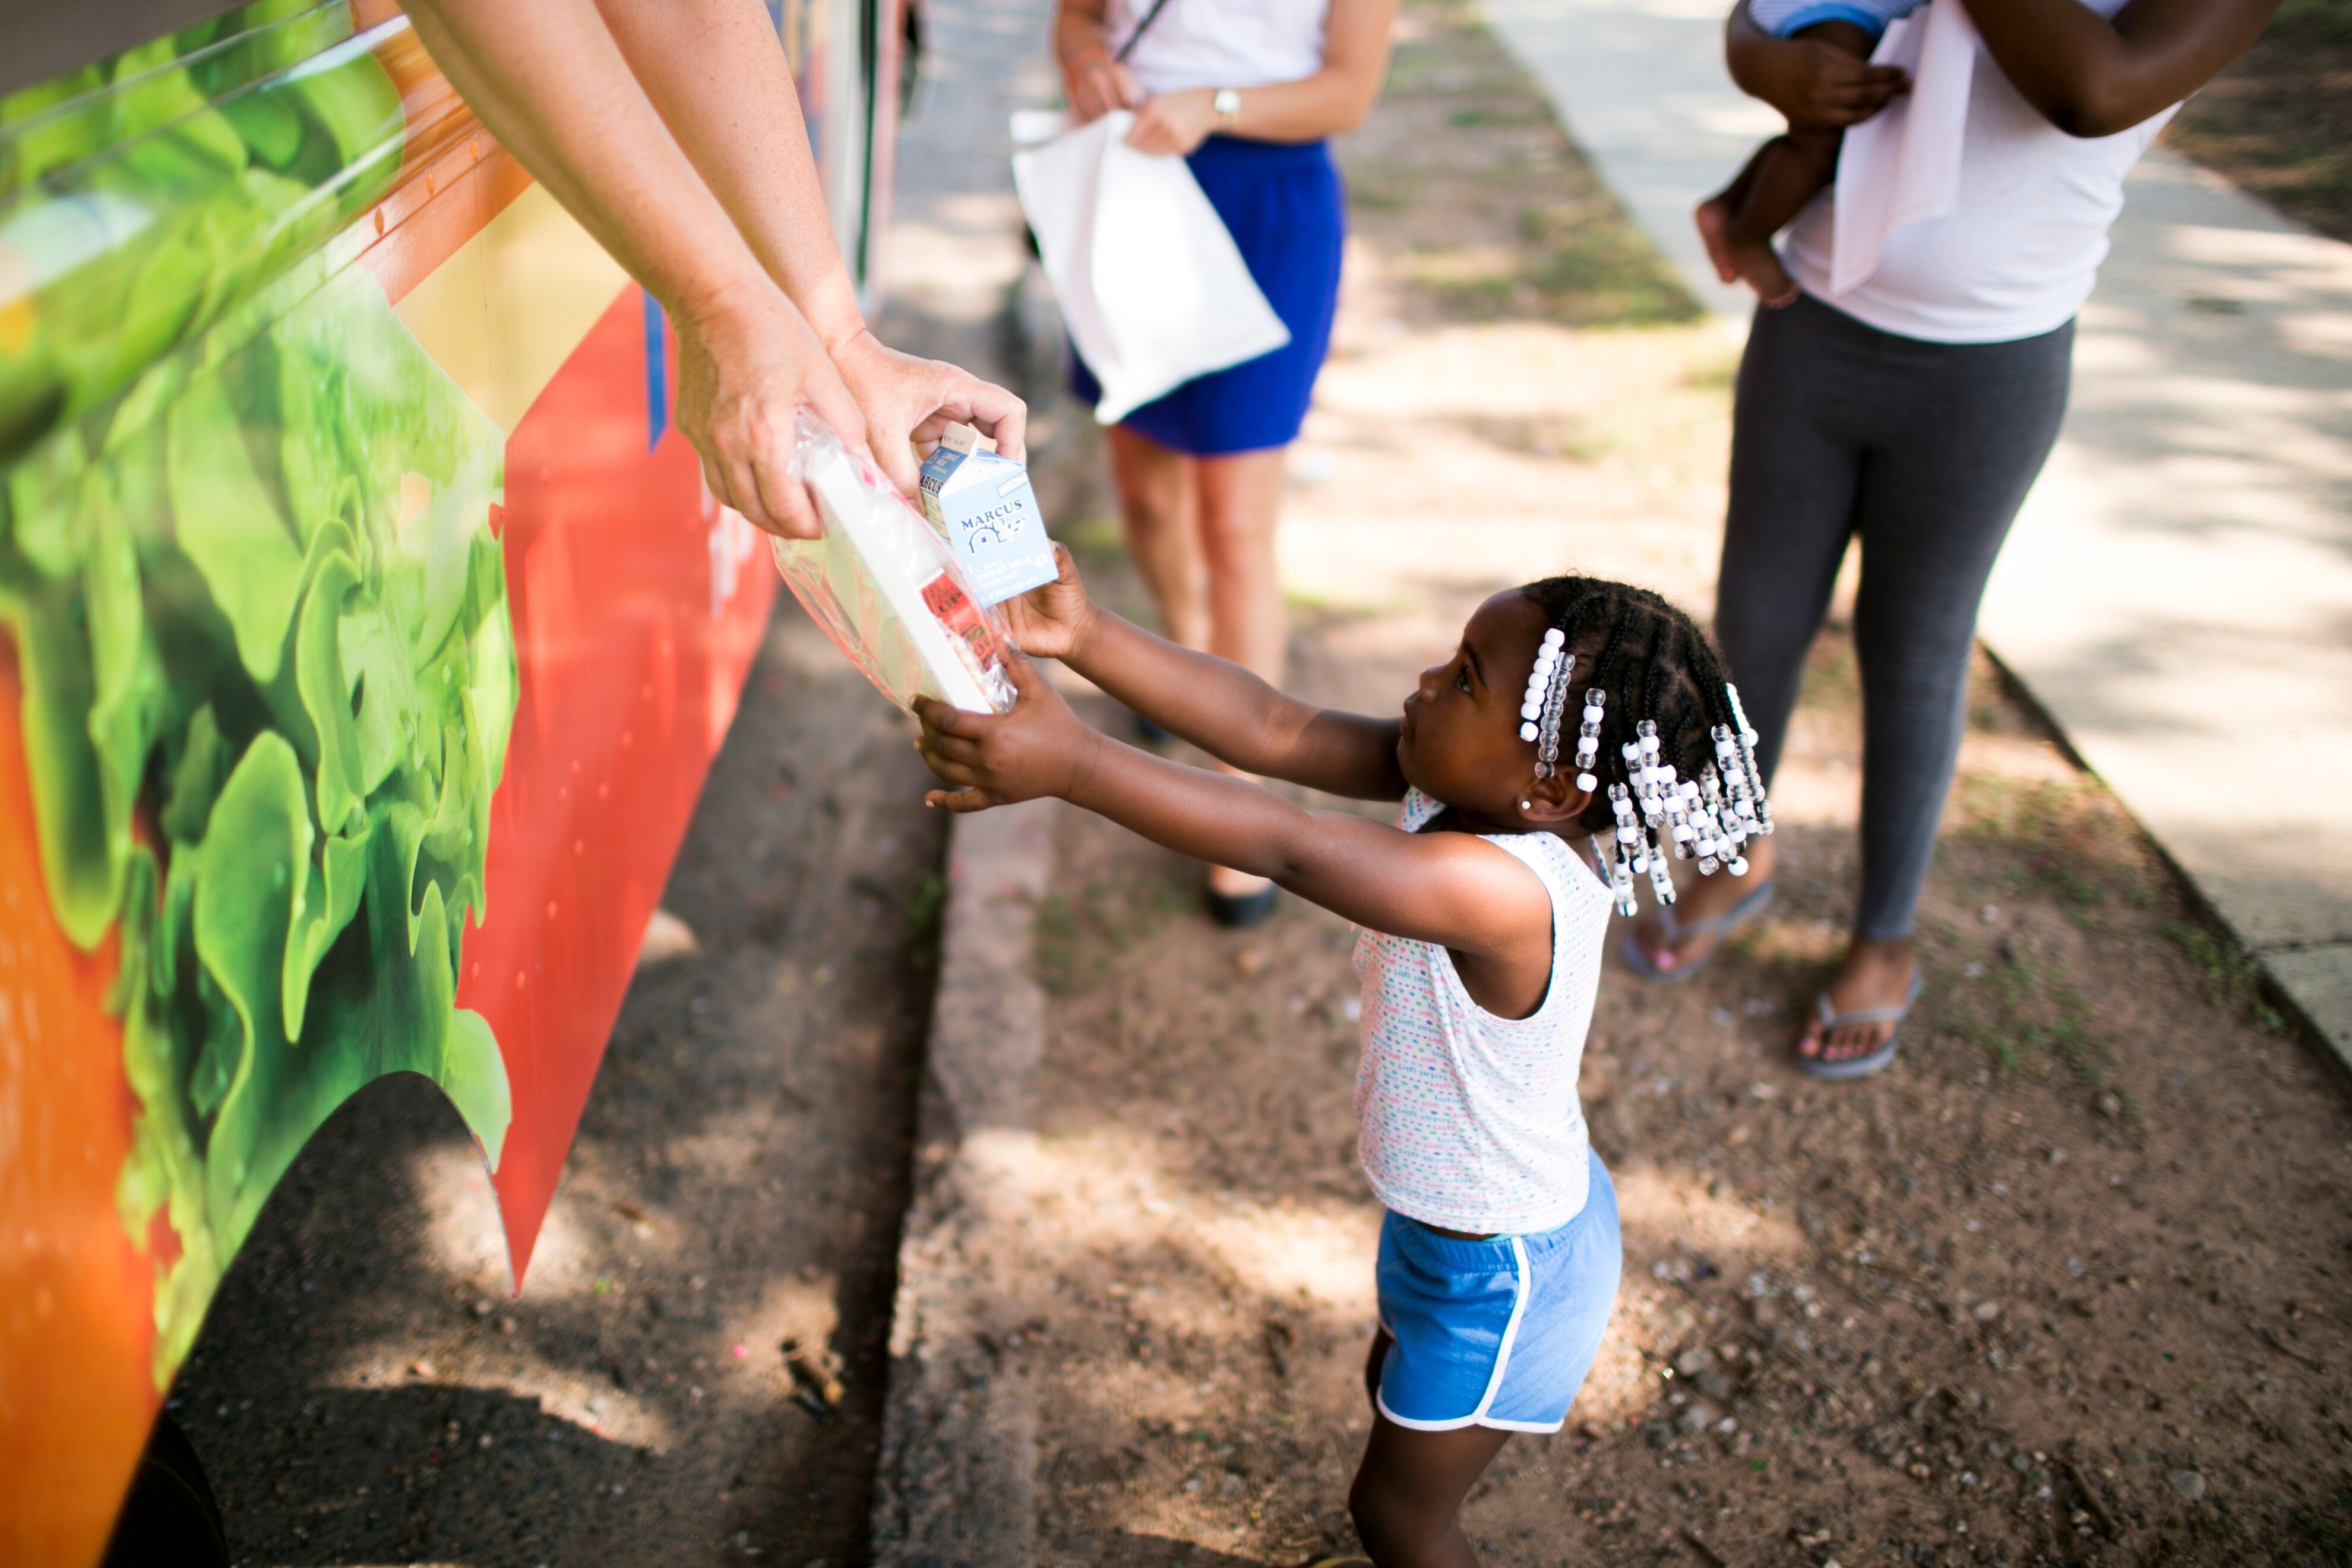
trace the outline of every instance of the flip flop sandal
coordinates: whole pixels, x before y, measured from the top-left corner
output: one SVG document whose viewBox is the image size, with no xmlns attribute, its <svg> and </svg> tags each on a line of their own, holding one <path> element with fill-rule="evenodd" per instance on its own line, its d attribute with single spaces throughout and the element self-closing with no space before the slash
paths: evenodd
<svg viewBox="0 0 2352 1568">
<path fill-rule="evenodd" d="M 1629 929 L 1622 943 L 1622 954 L 1628 966 L 1638 975 L 1652 982 L 1669 984 L 1685 980 L 1704 969 L 1731 933 L 1759 915 L 1772 901 L 1776 884 L 1769 879 L 1746 895 L 1723 913 L 1681 925 L 1669 906 L 1659 910 L 1669 946 L 1687 937 L 1719 933 L 1717 942 L 1695 961 L 1668 969 L 1658 966 L 1642 949 L 1635 932 Z"/>
<path fill-rule="evenodd" d="M 1795 1064 L 1799 1071 L 1815 1079 L 1829 1080 L 1853 1079 L 1874 1074 L 1888 1066 L 1898 1053 L 1901 1024 L 1924 988 L 1924 974 L 1915 966 L 1902 1005 L 1860 1009 L 1843 1014 L 1834 1014 L 1825 991 L 1817 994 L 1816 1005 L 1821 1037 L 1825 1041 L 1829 1033 L 1844 1025 L 1893 1021 L 1897 1026 L 1879 1048 L 1864 1056 L 1830 1061 L 1797 1055 Z"/>
</svg>

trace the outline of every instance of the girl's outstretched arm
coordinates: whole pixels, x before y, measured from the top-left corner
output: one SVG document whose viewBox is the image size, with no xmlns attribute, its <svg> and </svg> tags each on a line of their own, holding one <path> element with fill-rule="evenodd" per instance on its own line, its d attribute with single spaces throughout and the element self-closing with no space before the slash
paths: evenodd
<svg viewBox="0 0 2352 1568">
<path fill-rule="evenodd" d="M 2075 0 L 1968 0 L 1968 8 L 1990 55 L 2020 93 L 2059 130 L 2079 137 L 2102 137 L 2129 129 L 2200 89 L 2252 43 L 2277 8 L 2280 0 L 2132 0 L 2109 20 Z"/>
<path fill-rule="evenodd" d="M 1160 638 L 1095 605 L 1085 594 L 1067 548 L 1056 544 L 1059 579 L 1003 605 L 1015 642 L 1028 654 L 1055 657 L 1136 712 L 1236 768 L 1349 798 L 1402 799 L 1406 786 L 1395 760 L 1400 722 L 1323 709 L 1294 700 L 1242 667 Z"/>
<path fill-rule="evenodd" d="M 1295 893 L 1362 925 L 1409 938 L 1443 943 L 1471 962 L 1464 979 L 1480 991 L 1479 961 L 1535 977 L 1538 1000 L 1550 953 L 1549 897 L 1525 863 L 1467 833 L 1412 834 L 1345 813 L 1309 810 L 1243 781 L 1186 766 L 1118 742 L 1085 726 L 1027 660 L 1014 658 L 1011 668 L 1021 697 L 1011 714 L 976 714 L 921 699 L 919 751 L 934 773 L 956 789 L 929 795 L 929 804 L 964 812 L 1046 795 L 1061 796 L 1189 857 L 1268 877 Z"/>
</svg>

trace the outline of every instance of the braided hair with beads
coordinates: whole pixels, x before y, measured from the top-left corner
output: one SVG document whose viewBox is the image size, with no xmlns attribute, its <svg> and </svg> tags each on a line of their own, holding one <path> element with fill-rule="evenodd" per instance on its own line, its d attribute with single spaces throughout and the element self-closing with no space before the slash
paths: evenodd
<svg viewBox="0 0 2352 1568">
<path fill-rule="evenodd" d="M 1646 875 L 1661 905 L 1675 900 L 1665 858 L 1696 858 L 1702 876 L 1722 868 L 1746 875 L 1745 842 L 1772 831 L 1769 805 L 1755 760 L 1753 731 L 1716 648 L 1688 616 L 1655 593 L 1601 579 L 1557 575 L 1521 589 L 1543 612 L 1548 625 L 1522 708 L 1521 738 L 1538 748 L 1537 776 L 1552 776 L 1570 690 L 1582 688 L 1575 784 L 1592 796 L 1578 823 L 1611 847 L 1595 858 L 1622 914 L 1636 912 L 1636 878 Z"/>
</svg>

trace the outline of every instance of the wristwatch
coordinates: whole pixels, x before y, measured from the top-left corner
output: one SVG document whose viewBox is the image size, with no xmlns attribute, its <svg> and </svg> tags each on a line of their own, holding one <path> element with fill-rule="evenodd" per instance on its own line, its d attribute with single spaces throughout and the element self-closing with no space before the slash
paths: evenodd
<svg viewBox="0 0 2352 1568">
<path fill-rule="evenodd" d="M 1216 90 L 1213 98 L 1213 107 L 1221 125 L 1229 125 L 1237 119 L 1241 105 L 1239 89 L 1224 88 Z"/>
</svg>

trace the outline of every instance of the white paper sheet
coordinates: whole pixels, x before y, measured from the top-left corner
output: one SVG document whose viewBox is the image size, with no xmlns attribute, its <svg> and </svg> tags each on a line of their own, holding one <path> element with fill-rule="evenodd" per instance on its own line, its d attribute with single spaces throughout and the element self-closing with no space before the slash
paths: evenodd
<svg viewBox="0 0 2352 1568">
<path fill-rule="evenodd" d="M 1980 40 L 1960 0 L 1931 0 L 1930 4 L 1889 26 L 1872 58 L 1874 63 L 1901 65 L 1912 74 L 1913 88 L 1871 119 L 1845 131 L 1837 170 L 1830 290 L 1833 297 L 1851 291 L 1874 274 L 1889 236 L 1906 224 L 1957 210 L 1965 121 Z"/>
<path fill-rule="evenodd" d="M 1097 419 L 1107 426 L 1186 382 L 1286 346 L 1291 335 L 1258 289 L 1235 246 L 1182 158 L 1139 153 L 1124 142 L 1134 117 L 1122 110 L 1013 154 L 1014 182 L 1073 342 L 1103 387 Z M 1016 121 L 1015 138 L 1037 129 Z"/>
</svg>

